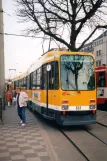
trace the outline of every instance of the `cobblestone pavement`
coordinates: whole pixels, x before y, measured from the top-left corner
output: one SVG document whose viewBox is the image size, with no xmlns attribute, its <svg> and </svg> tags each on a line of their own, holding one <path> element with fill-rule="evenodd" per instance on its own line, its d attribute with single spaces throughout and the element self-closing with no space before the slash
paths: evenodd
<svg viewBox="0 0 107 161">
<path fill-rule="evenodd" d="M 6 107 L 6 110 L 4 110 L 3 119 L 3 124 L 2 126 L 0 122 L 0 161 L 50 161 L 50 159 L 49 155 L 47 151 L 46 142 L 44 142 L 44 138 L 41 134 L 40 128 L 39 127 L 36 122 L 36 120 L 32 113 L 30 113 L 27 109 L 26 111 L 27 123 L 26 127 L 21 127 L 19 118 L 17 115 L 17 109 L 13 106 L 10 107 Z"/>
</svg>

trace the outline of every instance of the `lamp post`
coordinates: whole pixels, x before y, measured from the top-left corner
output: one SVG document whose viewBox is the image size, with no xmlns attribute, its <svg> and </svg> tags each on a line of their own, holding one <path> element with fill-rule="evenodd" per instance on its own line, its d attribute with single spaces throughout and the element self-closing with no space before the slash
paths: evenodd
<svg viewBox="0 0 107 161">
<path fill-rule="evenodd" d="M 3 100 L 4 99 L 5 85 L 5 77 L 4 62 L 4 35 L 2 34 L 0 34 L 0 96 Z M 3 13 L 2 4 L 2 0 L 0 0 L 0 33 L 4 33 L 3 22 Z M 4 105 L 3 103 L 3 107 L 4 109 Z"/>
</svg>

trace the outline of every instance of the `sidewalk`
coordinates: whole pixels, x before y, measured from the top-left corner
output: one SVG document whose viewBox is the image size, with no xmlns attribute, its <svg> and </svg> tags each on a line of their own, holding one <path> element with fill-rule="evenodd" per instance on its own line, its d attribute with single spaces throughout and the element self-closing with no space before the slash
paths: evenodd
<svg viewBox="0 0 107 161">
<path fill-rule="evenodd" d="M 50 159 L 49 155 L 47 151 L 46 145 L 40 131 L 40 129 L 36 122 L 36 120 L 32 113 L 30 113 L 27 109 L 26 112 L 27 123 L 26 127 L 21 127 L 19 118 L 17 115 L 17 110 L 13 105 L 10 107 L 6 107 L 6 110 L 3 111 L 3 124 L 2 126 L 0 122 L 0 161 L 50 161 Z"/>
</svg>

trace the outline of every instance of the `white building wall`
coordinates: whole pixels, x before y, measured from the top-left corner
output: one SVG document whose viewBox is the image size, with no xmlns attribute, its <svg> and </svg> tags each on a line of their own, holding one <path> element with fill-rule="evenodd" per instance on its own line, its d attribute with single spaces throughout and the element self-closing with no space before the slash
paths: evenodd
<svg viewBox="0 0 107 161">
<path fill-rule="evenodd" d="M 94 41 L 93 40 L 93 45 L 94 49 L 93 53 L 95 57 L 96 61 L 96 65 L 98 65 L 107 64 L 107 36 L 105 36 L 101 38 Z"/>
<path fill-rule="evenodd" d="M 96 62 L 96 65 L 99 66 L 103 64 L 106 64 L 107 66 L 107 31 L 103 33 L 100 37 L 95 40 L 93 40 L 92 45 L 93 50 L 91 52 L 94 54 Z M 90 42 L 89 45 L 87 43 L 86 47 L 85 45 L 81 51 L 88 51 L 88 47 L 90 47 Z"/>
</svg>

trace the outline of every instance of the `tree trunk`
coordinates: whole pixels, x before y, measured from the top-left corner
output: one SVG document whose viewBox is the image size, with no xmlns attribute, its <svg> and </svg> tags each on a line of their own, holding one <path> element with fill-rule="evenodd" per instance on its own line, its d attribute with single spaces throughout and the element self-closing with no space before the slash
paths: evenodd
<svg viewBox="0 0 107 161">
<path fill-rule="evenodd" d="M 76 90 L 78 90 L 78 71 L 76 71 L 75 74 L 75 80 Z"/>
</svg>

